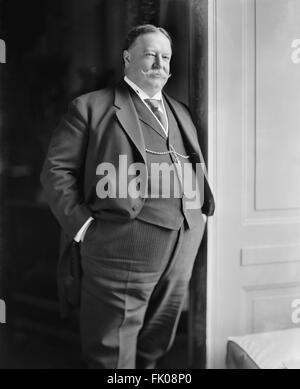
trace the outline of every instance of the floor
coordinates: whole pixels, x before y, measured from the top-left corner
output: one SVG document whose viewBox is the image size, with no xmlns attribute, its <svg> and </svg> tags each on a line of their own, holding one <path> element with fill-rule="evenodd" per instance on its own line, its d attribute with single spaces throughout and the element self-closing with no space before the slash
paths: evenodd
<svg viewBox="0 0 300 389">
<path fill-rule="evenodd" d="M 82 359 L 81 354 L 80 347 L 66 343 L 52 337 L 42 335 L 37 333 L 23 332 L 13 333 L 8 329 L 1 325 L 0 330 L 0 369 L 85 369 L 86 367 Z M 175 340 L 173 347 L 165 357 L 159 361 L 158 368 L 165 369 L 187 368 L 187 355 L 186 336 L 179 333 Z"/>
</svg>

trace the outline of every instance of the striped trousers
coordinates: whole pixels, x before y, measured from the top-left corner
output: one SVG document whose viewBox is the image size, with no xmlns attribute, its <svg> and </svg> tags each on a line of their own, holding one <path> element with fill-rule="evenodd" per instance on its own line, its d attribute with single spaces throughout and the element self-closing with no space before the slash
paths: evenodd
<svg viewBox="0 0 300 389">
<path fill-rule="evenodd" d="M 157 360 L 168 351 L 172 344 L 185 298 L 195 259 L 204 232 L 205 222 L 201 216 L 198 224 L 192 229 L 188 229 L 184 223 L 178 231 L 168 229 L 136 219 L 124 222 L 97 219 L 89 228 L 84 241 L 81 245 L 81 253 L 83 274 L 82 283 L 80 319 L 82 349 L 89 368 L 110 369 L 120 369 L 149 368 L 154 367 Z"/>
</svg>

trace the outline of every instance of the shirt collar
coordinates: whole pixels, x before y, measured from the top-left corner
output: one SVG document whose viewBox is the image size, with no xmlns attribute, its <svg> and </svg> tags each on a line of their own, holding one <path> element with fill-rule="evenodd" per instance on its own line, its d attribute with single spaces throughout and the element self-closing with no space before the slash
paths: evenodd
<svg viewBox="0 0 300 389">
<path fill-rule="evenodd" d="M 150 99 L 150 98 L 147 93 L 140 88 L 126 76 L 125 75 L 124 80 L 130 87 L 134 89 L 134 90 L 137 94 L 142 100 L 149 99 Z M 159 100 L 162 100 L 162 92 L 160 91 L 154 95 L 151 99 Z"/>
</svg>

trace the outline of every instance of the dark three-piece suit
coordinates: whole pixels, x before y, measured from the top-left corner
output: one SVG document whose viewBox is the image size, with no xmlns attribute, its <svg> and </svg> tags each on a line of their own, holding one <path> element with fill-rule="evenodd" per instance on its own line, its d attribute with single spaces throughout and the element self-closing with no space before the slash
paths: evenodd
<svg viewBox="0 0 300 389">
<path fill-rule="evenodd" d="M 204 214 L 211 216 L 214 211 L 214 200 L 205 175 L 201 190 L 202 208 L 194 209 L 187 208 L 184 191 L 177 197 L 164 198 L 160 197 L 131 196 L 99 198 L 96 188 L 100 178 L 96 169 L 103 161 L 119 168 L 119 155 L 126 156 L 127 164 L 143 163 L 148 173 L 144 179 L 151 187 L 151 164 L 164 162 L 170 165 L 182 156 L 194 166 L 203 161 L 195 129 L 188 111 L 184 105 L 163 94 L 164 103 L 169 123 L 169 133 L 168 138 L 150 111 L 131 88 L 123 81 L 115 87 L 101 90 L 81 96 L 74 100 L 53 135 L 41 177 L 46 196 L 52 210 L 63 230 L 58 271 L 58 285 L 62 313 L 66 314 L 74 307 L 80 305 L 80 316 L 82 348 L 90 368 L 147 368 L 153 366 L 156 360 L 166 352 L 172 343 L 197 252 L 201 241 L 205 226 Z M 90 216 L 95 219 L 87 230 L 84 241 L 80 243 L 73 242 L 74 237 Z M 175 149 L 177 154 L 168 152 Z"/>
</svg>

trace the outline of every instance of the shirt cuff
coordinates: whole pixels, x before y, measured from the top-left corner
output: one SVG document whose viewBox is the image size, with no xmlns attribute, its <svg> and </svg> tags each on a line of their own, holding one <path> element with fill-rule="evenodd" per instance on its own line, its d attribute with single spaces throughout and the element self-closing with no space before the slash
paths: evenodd
<svg viewBox="0 0 300 389">
<path fill-rule="evenodd" d="M 86 231 L 91 223 L 94 219 L 93 217 L 89 217 L 89 218 L 80 229 L 77 233 L 74 239 L 76 242 L 80 242 L 83 238 L 85 234 Z"/>
</svg>

